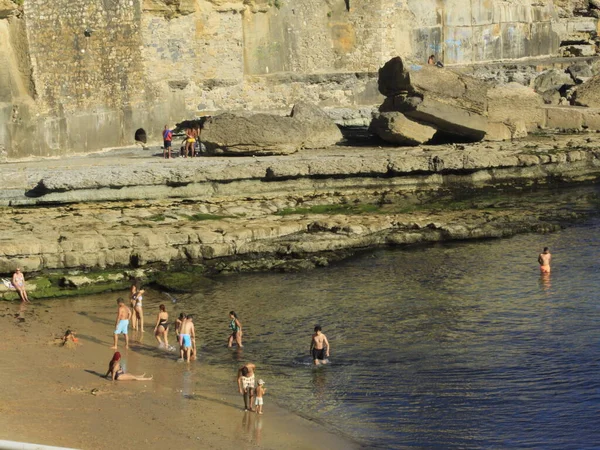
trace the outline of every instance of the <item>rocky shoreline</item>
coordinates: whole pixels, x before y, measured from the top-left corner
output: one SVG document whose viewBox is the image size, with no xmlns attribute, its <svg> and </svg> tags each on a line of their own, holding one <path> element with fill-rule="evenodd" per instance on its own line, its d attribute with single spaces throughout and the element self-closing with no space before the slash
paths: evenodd
<svg viewBox="0 0 600 450">
<path fill-rule="evenodd" d="M 126 288 L 130 277 L 144 278 L 166 289 L 187 289 L 190 282 L 202 282 L 204 275 L 233 272 L 302 270 L 325 265 L 360 251 L 385 246 L 400 246 L 444 241 L 503 237 L 525 232 L 549 232 L 598 212 L 595 188 L 553 190 L 557 186 L 593 185 L 600 175 L 600 140 L 595 133 L 570 136 L 540 136 L 510 143 L 486 143 L 410 148 L 334 147 L 285 156 L 162 160 L 147 150 L 123 150 L 67 159 L 8 163 L 0 166 L 1 209 L 0 272 L 6 276 L 18 265 L 28 274 L 33 298 Z M 3 290 L 0 295 L 10 300 L 15 293 Z"/>
</svg>

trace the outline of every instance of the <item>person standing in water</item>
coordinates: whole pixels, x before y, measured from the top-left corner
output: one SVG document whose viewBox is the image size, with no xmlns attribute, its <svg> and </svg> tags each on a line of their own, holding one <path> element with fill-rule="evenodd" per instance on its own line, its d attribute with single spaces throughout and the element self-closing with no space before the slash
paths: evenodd
<svg viewBox="0 0 600 450">
<path fill-rule="evenodd" d="M 548 247 L 544 247 L 543 251 L 538 257 L 538 262 L 540 265 L 540 272 L 543 274 L 549 274 L 551 271 L 550 265 L 551 261 L 551 254 Z"/>
<path fill-rule="evenodd" d="M 248 363 L 242 367 L 238 370 L 238 374 L 237 381 L 239 393 L 243 395 L 244 399 L 245 411 L 254 411 L 252 407 L 252 400 L 254 396 L 255 384 L 255 374 L 254 372 L 256 368 L 254 364 Z"/>
<path fill-rule="evenodd" d="M 128 329 L 129 321 L 131 317 L 131 311 L 125 304 L 123 299 L 119 298 L 117 301 L 118 305 L 118 309 L 116 321 L 115 325 L 114 338 L 114 344 L 113 349 L 117 349 L 118 339 L 118 334 L 124 334 L 125 338 L 126 348 L 129 348 L 128 341 Z"/>
<path fill-rule="evenodd" d="M 186 315 L 184 313 L 180 313 L 179 317 L 178 317 L 175 322 L 175 326 L 176 338 L 179 343 L 180 339 L 181 328 L 185 320 Z"/>
<path fill-rule="evenodd" d="M 137 302 L 138 284 L 137 280 L 134 280 L 131 285 L 130 290 L 130 306 L 132 311 L 135 311 L 135 307 Z M 133 313 L 131 319 L 131 324 L 133 329 L 137 331 L 137 317 L 135 313 Z"/>
<path fill-rule="evenodd" d="M 314 333 L 311 341 L 310 351 L 315 366 L 321 364 L 327 363 L 327 359 L 330 353 L 330 348 L 329 343 L 326 336 L 322 332 L 322 326 L 316 325 L 314 329 Z"/>
<path fill-rule="evenodd" d="M 193 320 L 193 315 L 187 315 L 186 319 L 183 323 L 181 327 L 180 334 L 180 360 L 187 359 L 188 363 L 192 358 L 192 354 L 195 360 L 196 354 L 195 331 Z M 185 352 L 185 358 L 183 357 Z"/>
<path fill-rule="evenodd" d="M 135 299 L 134 314 L 136 317 L 134 329 L 138 331 L 138 327 L 142 332 L 145 332 L 144 327 L 143 309 L 142 306 L 143 295 L 146 291 L 143 289 L 141 289 L 136 292 Z"/>
<path fill-rule="evenodd" d="M 166 311 L 164 304 L 159 305 L 159 312 L 157 316 L 156 324 L 154 330 L 155 336 L 159 344 L 159 348 L 165 348 L 169 350 L 168 340 L 168 336 L 169 322 L 168 324 L 169 315 Z M 162 335 L 162 340 L 160 339 Z"/>
<path fill-rule="evenodd" d="M 228 339 L 228 347 L 232 347 L 234 340 L 240 349 L 243 347 L 242 342 L 242 325 L 234 311 L 230 311 L 229 315 L 230 317 L 230 328 L 232 332 Z"/>
<path fill-rule="evenodd" d="M 262 379 L 258 381 L 258 385 L 256 388 L 256 397 L 255 401 L 256 411 L 259 414 L 263 414 L 263 396 L 266 392 L 267 389 L 263 387 L 265 383 Z"/>
<path fill-rule="evenodd" d="M 24 276 L 20 268 L 16 268 L 16 269 L 12 277 L 12 284 L 17 291 L 20 298 L 23 303 L 30 303 L 25 287 Z"/>
<path fill-rule="evenodd" d="M 111 376 L 112 381 L 127 381 L 131 380 L 142 381 L 149 381 L 153 379 L 153 377 L 145 377 L 145 374 L 137 376 L 132 374 L 125 373 L 120 365 L 121 356 L 120 352 L 115 352 L 109 364 L 108 370 L 105 377 Z"/>
</svg>

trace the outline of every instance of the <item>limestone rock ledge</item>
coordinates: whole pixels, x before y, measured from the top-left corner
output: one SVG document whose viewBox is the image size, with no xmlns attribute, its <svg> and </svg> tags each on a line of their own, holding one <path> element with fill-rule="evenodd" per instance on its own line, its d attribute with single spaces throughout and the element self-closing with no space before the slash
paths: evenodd
<svg viewBox="0 0 600 450">
<path fill-rule="evenodd" d="M 541 137 L 518 144 L 486 144 L 409 148 L 339 148 L 299 153 L 292 156 L 257 158 L 203 158 L 167 161 L 151 157 L 143 151 L 0 165 L 1 212 L 0 217 L 0 274 L 7 275 L 19 265 L 27 272 L 165 267 L 199 265 L 211 272 L 258 270 L 293 270 L 319 266 L 359 250 L 388 245 L 406 245 L 446 240 L 509 236 L 516 233 L 549 231 L 598 210 L 596 197 L 565 190 L 565 199 L 548 199 L 549 190 L 536 199 L 510 194 L 530 187 L 557 186 L 564 182 L 596 182 L 600 175 L 600 140 L 594 135 Z M 69 283 L 83 285 L 88 281 L 76 278 Z M 493 197 L 477 197 L 488 191 Z"/>
</svg>

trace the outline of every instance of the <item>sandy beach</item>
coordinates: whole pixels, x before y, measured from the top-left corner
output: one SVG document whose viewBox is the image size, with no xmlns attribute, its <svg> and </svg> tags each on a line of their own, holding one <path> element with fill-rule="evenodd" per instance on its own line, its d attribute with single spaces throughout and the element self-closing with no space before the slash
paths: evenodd
<svg viewBox="0 0 600 450">
<path fill-rule="evenodd" d="M 0 322 L 4 335 L 0 347 L 3 357 L 0 373 L 0 439 L 83 449 L 184 449 L 189 448 L 220 449 L 243 448 L 276 449 L 340 449 L 359 448 L 356 444 L 312 422 L 278 407 L 272 398 L 265 397 L 265 414 L 244 413 L 242 400 L 235 388 L 236 374 L 212 367 L 202 361 L 202 350 L 199 360 L 190 364 L 176 362 L 176 354 L 157 349 L 153 334 L 154 310 L 146 313 L 146 333 L 137 335 L 130 331 L 131 348 L 125 351 L 122 338 L 119 344 L 128 373 L 153 375 L 155 380 L 146 382 L 112 382 L 102 378 L 113 353 L 111 349 L 117 293 L 63 300 L 38 301 L 25 307 L 16 302 L 0 304 Z M 55 339 L 68 328 L 76 330 L 80 346 L 69 348 L 55 344 Z M 175 341 L 173 330 L 169 335 Z"/>
</svg>

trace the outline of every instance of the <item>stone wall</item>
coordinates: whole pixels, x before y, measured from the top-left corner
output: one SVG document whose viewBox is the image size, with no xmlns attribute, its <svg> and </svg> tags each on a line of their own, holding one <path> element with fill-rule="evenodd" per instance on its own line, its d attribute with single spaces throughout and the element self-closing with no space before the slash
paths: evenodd
<svg viewBox="0 0 600 450">
<path fill-rule="evenodd" d="M 431 53 L 449 65 L 557 54 L 559 39 L 554 29 L 556 12 L 551 0 L 104 0 L 25 0 L 23 8 L 0 14 L 0 37 L 9 44 L 0 50 L 0 147 L 11 157 L 82 152 L 132 143 L 136 130 L 143 129 L 154 143 L 159 140 L 163 125 L 197 115 L 235 109 L 287 112 L 297 101 L 309 101 L 324 107 L 352 110 L 380 104 L 382 100 L 376 89 L 376 70 L 394 55 L 421 65 Z"/>
</svg>

